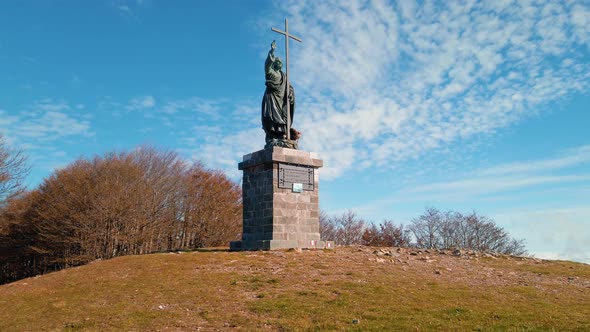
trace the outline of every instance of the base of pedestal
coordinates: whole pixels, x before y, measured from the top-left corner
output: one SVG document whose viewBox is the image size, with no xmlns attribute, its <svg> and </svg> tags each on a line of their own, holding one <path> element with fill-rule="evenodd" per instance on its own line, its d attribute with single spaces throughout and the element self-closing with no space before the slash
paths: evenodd
<svg viewBox="0 0 590 332">
<path fill-rule="evenodd" d="M 240 251 L 263 250 L 290 249 L 294 248 L 307 249 L 316 249 L 320 250 L 327 249 L 333 249 L 334 245 L 333 241 L 300 240 L 269 240 L 247 241 L 234 241 L 230 242 L 230 251 Z"/>
</svg>

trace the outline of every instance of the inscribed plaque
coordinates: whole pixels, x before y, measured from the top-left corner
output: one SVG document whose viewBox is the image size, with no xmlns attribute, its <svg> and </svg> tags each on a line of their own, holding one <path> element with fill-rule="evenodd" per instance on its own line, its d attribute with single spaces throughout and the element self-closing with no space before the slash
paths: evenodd
<svg viewBox="0 0 590 332">
<path fill-rule="evenodd" d="M 293 184 L 298 183 L 302 184 L 302 190 L 314 191 L 314 168 L 312 167 L 300 165 L 294 165 L 282 163 L 279 163 L 278 174 L 278 188 L 293 189 Z"/>
</svg>

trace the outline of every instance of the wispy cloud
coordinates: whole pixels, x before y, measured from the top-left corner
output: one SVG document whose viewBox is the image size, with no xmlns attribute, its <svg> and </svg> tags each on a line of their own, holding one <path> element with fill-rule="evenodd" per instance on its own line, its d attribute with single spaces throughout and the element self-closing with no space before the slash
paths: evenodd
<svg viewBox="0 0 590 332">
<path fill-rule="evenodd" d="M 216 134 L 214 139 L 208 139 L 204 141 L 194 139 L 189 137 L 184 139 L 187 147 L 178 150 L 184 155 L 188 155 L 190 159 L 202 161 L 209 167 L 224 170 L 228 176 L 234 179 L 239 179 L 242 173 L 238 171 L 236 161 L 241 161 L 244 154 L 258 150 L 262 148 L 261 144 L 264 140 L 264 135 L 261 129 L 256 128 L 246 131 L 242 131 L 229 135 L 217 135 L 223 128 L 212 128 L 208 127 L 207 132 Z M 200 131 L 204 128 L 196 128 Z"/>
<path fill-rule="evenodd" d="M 590 86 L 590 63 L 586 60 L 590 52 L 587 35 L 588 3 L 542 4 L 523 2 L 423 2 L 419 5 L 407 1 L 391 4 L 379 1 L 307 1 L 279 2 L 289 19 L 292 30 L 304 40 L 291 48 L 291 77 L 298 98 L 294 126 L 304 133 L 300 143 L 301 149 L 318 152 L 325 161 L 322 176 L 327 180 L 341 176 L 354 168 L 389 168 L 403 161 L 426 157 L 433 152 L 444 153 L 458 143 L 473 142 L 538 113 L 542 106 L 579 91 L 587 92 Z M 257 130 L 257 137 L 263 137 L 259 117 L 259 100 L 240 107 L 228 100 L 191 97 L 177 100 L 160 100 L 146 116 L 155 117 L 172 127 L 178 121 L 189 118 L 198 123 L 207 122 L 220 130 L 206 134 L 216 139 L 216 149 L 210 149 L 200 141 L 190 148 L 201 148 L 201 152 L 237 156 L 251 152 L 225 136 L 248 137 Z M 504 165 L 505 170 L 491 169 L 483 172 L 508 172 L 520 165 Z M 257 144 L 247 145 L 259 150 L 265 143 L 262 138 Z M 542 162 L 527 167 L 551 167 Z M 535 181 L 559 181 L 545 177 Z M 547 163 L 565 163 L 574 161 L 560 160 Z M 226 171 L 234 171 L 234 165 L 228 165 Z"/>
<path fill-rule="evenodd" d="M 578 174 L 570 168 L 590 163 L 590 146 L 586 145 L 564 151 L 560 156 L 539 160 L 532 160 L 503 164 L 475 171 L 464 175 L 464 178 L 452 181 L 422 185 L 407 190 L 412 193 L 422 193 L 439 194 L 443 197 L 472 197 L 480 195 L 487 195 L 548 184 L 557 185 L 579 184 L 590 181 L 590 174 Z"/>
<path fill-rule="evenodd" d="M 528 173 L 548 171 L 556 170 L 590 162 L 590 145 L 585 145 L 571 150 L 566 154 L 562 156 L 554 158 L 535 161 L 510 163 L 497 166 L 481 170 L 478 173 L 482 175 L 500 175 L 520 173 Z"/>
<path fill-rule="evenodd" d="M 125 108 L 132 111 L 139 110 L 143 110 L 155 107 L 156 105 L 156 101 L 154 97 L 150 95 L 146 95 L 146 96 L 137 97 L 130 100 L 128 104 Z"/>
<path fill-rule="evenodd" d="M 557 184 L 576 183 L 590 181 L 590 174 L 588 175 L 573 175 L 553 176 L 549 175 L 535 176 L 527 176 L 481 177 L 449 182 L 431 184 L 419 186 L 408 191 L 415 193 L 439 193 L 443 196 L 447 197 L 452 196 L 472 197 L 476 195 L 496 193 L 511 190 L 546 184 Z"/>
<path fill-rule="evenodd" d="M 264 135 L 260 122 L 260 109 L 257 102 L 242 99 L 238 104 L 225 99 L 210 99 L 198 97 L 191 97 L 183 99 L 166 101 L 158 110 L 160 116 L 165 116 L 172 128 L 181 128 L 188 122 L 197 124 L 185 130 L 181 130 L 177 135 L 183 147 L 178 151 L 193 160 L 199 160 L 203 162 L 209 167 L 224 170 L 231 178 L 238 179 L 241 175 L 237 169 L 237 162 L 241 160 L 243 155 L 264 148 Z"/>
<path fill-rule="evenodd" d="M 6 110 L 0 110 L 0 133 L 4 134 L 10 145 L 23 149 L 28 156 L 28 163 L 32 168 L 32 174 L 28 180 L 30 185 L 36 185 L 46 173 L 52 171 L 57 167 L 61 167 L 72 161 L 68 156 L 69 146 L 75 145 L 80 146 L 92 139 L 95 135 L 89 114 L 81 111 L 85 106 L 81 104 L 71 104 L 65 100 L 43 99 L 14 109 Z"/>
<path fill-rule="evenodd" d="M 111 7 L 116 10 L 119 14 L 128 19 L 135 20 L 139 20 L 138 12 L 142 7 L 146 7 L 150 5 L 152 1 L 146 0 L 113 0 L 110 4 Z"/>
<path fill-rule="evenodd" d="M 298 98 L 294 126 L 304 133 L 299 145 L 305 150 L 318 152 L 325 162 L 321 175 L 327 180 L 341 176 L 354 168 L 388 168 L 403 161 L 426 157 L 433 152 L 444 153 L 457 143 L 472 142 L 484 135 L 489 135 L 542 111 L 542 106 L 577 92 L 587 92 L 590 86 L 590 71 L 588 39 L 590 6 L 586 3 L 471 2 L 402 2 L 391 4 L 379 1 L 308 1 L 279 2 L 290 20 L 291 27 L 304 41 L 291 49 L 291 76 Z M 236 156 L 251 152 L 225 136 L 249 137 L 256 131 L 260 141 L 249 145 L 258 150 L 264 145 L 259 116 L 259 100 L 239 106 L 228 100 L 193 97 L 173 100 L 146 95 L 132 100 L 124 107 L 136 110 L 152 110 L 143 114 L 173 129 L 181 120 L 208 124 L 213 130 L 199 129 L 207 138 L 195 141 L 189 149 L 201 149 L 200 155 L 208 153 Z M 482 171 L 478 176 L 484 183 L 490 174 L 508 174 L 524 167 L 545 169 L 560 167 L 561 163 L 575 163 L 588 156 L 580 154 L 569 159 L 540 161 L 536 164 L 512 164 Z M 551 182 L 569 181 L 573 178 L 546 174 L 528 179 L 505 177 L 505 187 L 497 186 L 498 190 Z M 123 12 L 145 4 L 132 1 L 121 1 Z M 182 128 L 181 139 L 189 138 L 196 133 Z M 477 182 L 460 182 L 449 185 L 466 187 Z M 210 141 L 216 141 L 215 149 L 207 147 Z M 228 172 L 235 167 L 228 164 Z"/>
<path fill-rule="evenodd" d="M 55 140 L 61 137 L 75 135 L 92 135 L 89 131 L 90 126 L 88 121 L 82 120 L 78 120 L 65 113 L 53 111 L 47 111 L 39 117 L 24 120 L 18 127 L 19 132 L 21 136 L 26 137 L 34 138 L 38 140 L 47 141 Z"/>
<path fill-rule="evenodd" d="M 590 208 L 586 206 L 572 206 L 570 207 L 511 211 L 507 211 L 493 215 L 493 219 L 503 226 L 509 227 L 513 236 L 517 238 L 527 238 L 527 246 L 535 249 L 533 253 L 538 257 L 550 259 L 562 259 L 573 260 L 590 264 L 590 251 L 587 245 L 590 241 L 590 232 L 588 232 L 588 221 L 590 217 Z M 532 235 L 531 230 L 536 230 Z"/>
<path fill-rule="evenodd" d="M 70 107 L 66 102 L 62 101 L 55 101 L 51 99 L 44 99 L 37 103 L 34 107 L 37 110 L 43 111 L 56 112 L 66 110 L 70 108 Z"/>
<path fill-rule="evenodd" d="M 166 114 L 189 113 L 195 115 L 204 115 L 208 117 L 214 118 L 218 117 L 221 106 L 226 101 L 222 100 L 217 100 L 198 97 L 192 97 L 183 99 L 165 102 L 163 106 L 158 111 Z"/>
<path fill-rule="evenodd" d="M 557 3 L 499 2 L 486 3 L 466 2 L 424 2 L 419 5 L 405 1 L 390 6 L 384 2 L 350 1 L 345 4 L 337 1 L 290 1 L 283 6 L 291 22 L 291 28 L 305 40 L 292 48 L 292 81 L 298 91 L 300 114 L 294 125 L 304 132 L 303 145 L 310 150 L 318 151 L 326 161 L 325 177 L 340 176 L 353 166 L 348 158 L 365 167 L 390 165 L 398 161 L 422 156 L 433 150 L 442 150 L 451 144 L 485 134 L 491 134 L 538 112 L 538 106 L 563 98 L 577 91 L 588 91 L 590 84 L 590 64 L 586 61 L 588 54 L 588 4 L 583 2 L 570 4 Z"/>
<path fill-rule="evenodd" d="M 14 124 L 18 121 L 18 117 L 9 115 L 7 113 L 5 110 L 0 109 L 0 128 L 8 127 L 9 126 Z"/>
<path fill-rule="evenodd" d="M 583 197 L 590 193 L 587 189 L 590 183 L 590 174 L 580 171 L 574 167 L 590 163 L 588 146 L 582 146 L 565 151 L 556 157 L 542 160 L 533 160 L 522 162 L 508 163 L 464 173 L 459 177 L 447 181 L 413 185 L 397 190 L 389 196 L 354 208 L 359 211 L 368 211 L 377 210 L 395 204 L 411 203 L 448 205 L 448 203 L 475 202 L 486 202 L 502 200 L 507 201 L 517 201 L 533 197 L 536 191 L 544 191 L 551 196 L 548 191 L 554 192 L 555 196 L 573 195 L 577 192 Z M 581 200 L 578 196 L 574 201 Z M 522 190 L 528 190 L 523 195 Z"/>
<path fill-rule="evenodd" d="M 39 148 L 43 142 L 47 142 L 54 141 L 61 138 L 71 136 L 85 136 L 87 137 L 95 135 L 91 129 L 90 121 L 82 118 L 81 114 L 70 114 L 70 110 L 80 108 L 81 104 L 73 107 L 65 101 L 56 101 L 49 99 L 45 99 L 40 101 L 35 102 L 19 111 L 14 111 L 9 115 L 3 116 L 0 120 L 0 129 L 8 133 L 7 137 L 10 137 L 19 143 L 19 145 L 28 147 L 32 149 Z M 0 111 L 0 115 L 4 115 L 7 111 Z"/>
</svg>

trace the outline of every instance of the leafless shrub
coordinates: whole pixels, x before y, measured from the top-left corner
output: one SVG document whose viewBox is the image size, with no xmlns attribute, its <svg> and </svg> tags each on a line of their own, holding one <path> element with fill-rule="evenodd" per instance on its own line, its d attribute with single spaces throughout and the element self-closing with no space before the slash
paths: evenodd
<svg viewBox="0 0 590 332">
<path fill-rule="evenodd" d="M 507 232 L 490 218 L 473 212 L 469 214 L 462 214 L 458 212 L 450 211 L 444 213 L 432 207 L 428 207 L 422 215 L 413 219 L 409 227 L 416 241 L 416 246 L 423 248 L 457 248 L 470 249 L 478 251 L 489 251 L 507 254 L 524 255 L 527 253 L 524 245 L 524 240 L 518 240 L 511 238 Z"/>
<path fill-rule="evenodd" d="M 344 245 L 361 244 L 362 238 L 365 228 L 365 221 L 357 217 L 355 213 L 351 211 L 347 211 L 340 216 L 333 218 L 331 222 L 336 226 L 336 232 L 335 243 L 339 245 Z"/>
<path fill-rule="evenodd" d="M 8 200 L 23 192 L 23 181 L 29 172 L 29 168 L 26 163 L 27 162 L 27 158 L 23 151 L 19 149 L 11 149 L 4 138 L 0 133 L 0 206 L 5 205 Z"/>
<path fill-rule="evenodd" d="M 336 239 L 337 233 L 337 228 L 332 219 L 328 216 L 326 212 L 322 210 L 319 215 L 319 223 L 320 239 L 332 241 Z"/>
</svg>

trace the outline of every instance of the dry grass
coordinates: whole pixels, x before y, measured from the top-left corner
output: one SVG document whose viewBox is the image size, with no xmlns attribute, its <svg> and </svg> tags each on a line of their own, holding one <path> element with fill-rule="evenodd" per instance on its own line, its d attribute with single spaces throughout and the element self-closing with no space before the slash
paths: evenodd
<svg viewBox="0 0 590 332">
<path fill-rule="evenodd" d="M 138 331 L 151 330 L 186 331 L 230 330 L 309 331 L 340 330 L 455 331 L 590 331 L 590 266 L 569 262 L 509 258 L 457 257 L 447 254 L 423 252 L 413 256 L 406 250 L 392 251 L 392 256 L 374 255 L 374 248 L 337 248 L 334 252 L 314 251 L 232 252 L 213 250 L 177 254 L 171 253 L 123 257 L 105 261 L 97 261 L 88 265 L 0 286 L 0 331 L 70 331 L 77 330 L 100 331 L 117 330 Z"/>
</svg>

